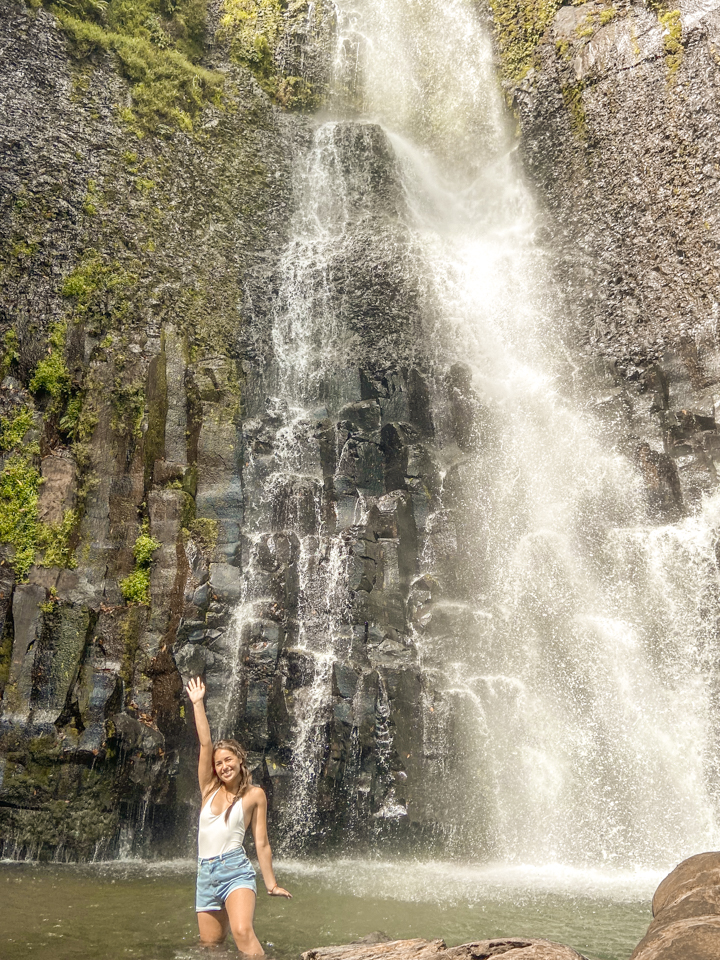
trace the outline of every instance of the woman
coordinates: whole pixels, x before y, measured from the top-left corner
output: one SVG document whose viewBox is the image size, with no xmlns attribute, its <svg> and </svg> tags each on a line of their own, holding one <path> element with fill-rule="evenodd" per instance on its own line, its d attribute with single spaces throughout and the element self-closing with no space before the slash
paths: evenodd
<svg viewBox="0 0 720 960">
<path fill-rule="evenodd" d="M 198 841 L 198 868 L 196 906 L 201 942 L 205 945 L 219 945 L 225 940 L 230 929 L 239 951 L 251 957 L 265 954 L 252 926 L 256 899 L 255 873 L 242 846 L 246 828 L 251 827 L 262 875 L 269 895 L 291 899 L 291 895 L 277 884 L 272 867 L 272 852 L 268 841 L 266 820 L 267 806 L 264 791 L 251 783 L 244 750 L 236 740 L 223 740 L 213 745 L 204 705 L 205 685 L 198 677 L 187 684 L 187 693 L 193 704 L 196 727 L 200 743 L 198 775 L 202 797 Z"/>
</svg>

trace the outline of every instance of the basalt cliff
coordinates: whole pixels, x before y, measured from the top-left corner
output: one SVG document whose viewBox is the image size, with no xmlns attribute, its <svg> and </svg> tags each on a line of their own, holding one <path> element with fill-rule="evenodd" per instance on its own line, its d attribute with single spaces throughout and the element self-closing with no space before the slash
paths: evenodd
<svg viewBox="0 0 720 960">
<path fill-rule="evenodd" d="M 474 589 L 476 546 L 467 530 L 478 495 L 467 459 L 499 448 L 502 411 L 488 411 L 461 356 L 436 358 L 420 320 L 424 277 L 397 265 L 411 261 L 397 161 L 381 125 L 338 123 L 320 147 L 351 183 L 342 202 L 348 229 L 318 287 L 342 301 L 346 342 L 331 359 L 317 405 L 291 427 L 303 463 L 287 470 L 289 410 L 276 400 L 283 366 L 275 313 L 294 269 L 290 225 L 298 210 L 297 159 L 309 151 L 319 112 L 327 109 L 339 24 L 334 3 L 272 0 L 69 0 L 56 6 L 0 0 L 0 416 L 0 622 L 0 835 L 5 855 L 86 858 L 143 850 L 174 856 L 190 851 L 196 808 L 194 728 L 182 685 L 193 675 L 205 677 L 212 726 L 246 743 L 255 779 L 267 788 L 276 822 L 287 809 L 308 819 L 304 831 L 284 830 L 289 846 L 365 843 L 378 836 L 443 843 L 452 824 L 453 792 L 427 788 L 451 783 L 476 761 L 465 751 L 462 729 L 431 668 L 418 662 L 418 643 L 452 648 L 453 637 L 472 628 L 457 611 Z M 497 73 L 522 175 L 536 199 L 536 243 L 549 267 L 567 361 L 564 393 L 581 397 L 638 479 L 651 525 L 690 517 L 717 485 L 719 371 L 716 341 L 720 231 L 720 7 L 684 5 L 491 1 L 473 8 L 493 38 Z M 331 632 L 334 653 L 319 660 L 311 651 Z M 312 811 L 292 805 L 312 792 Z"/>
</svg>

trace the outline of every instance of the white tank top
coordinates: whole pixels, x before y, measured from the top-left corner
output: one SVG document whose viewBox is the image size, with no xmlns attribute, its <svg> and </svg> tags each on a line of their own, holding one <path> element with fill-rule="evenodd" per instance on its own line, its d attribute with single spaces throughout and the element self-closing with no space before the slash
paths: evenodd
<svg viewBox="0 0 720 960">
<path fill-rule="evenodd" d="M 221 788 L 217 789 L 210 797 L 201 810 L 199 821 L 198 840 L 198 856 L 202 859 L 212 858 L 242 847 L 245 833 L 243 804 L 241 797 L 233 804 L 226 824 L 225 818 L 226 810 L 217 815 L 213 815 L 211 807 L 213 800 Z"/>
</svg>

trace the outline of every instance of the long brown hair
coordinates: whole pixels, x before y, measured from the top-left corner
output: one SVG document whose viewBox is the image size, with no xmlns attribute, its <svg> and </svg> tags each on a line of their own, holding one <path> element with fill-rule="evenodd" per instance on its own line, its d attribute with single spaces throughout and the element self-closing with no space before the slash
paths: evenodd
<svg viewBox="0 0 720 960">
<path fill-rule="evenodd" d="M 240 762 L 240 778 L 237 790 L 230 805 L 228 807 L 225 813 L 225 822 L 228 823 L 231 811 L 236 801 L 246 793 L 252 782 L 252 778 L 250 772 L 247 767 L 247 754 L 245 750 L 238 741 L 231 739 L 217 741 L 213 747 L 213 774 L 220 784 L 221 782 L 215 770 L 214 761 L 215 753 L 219 750 L 224 749 L 234 754 Z"/>
</svg>

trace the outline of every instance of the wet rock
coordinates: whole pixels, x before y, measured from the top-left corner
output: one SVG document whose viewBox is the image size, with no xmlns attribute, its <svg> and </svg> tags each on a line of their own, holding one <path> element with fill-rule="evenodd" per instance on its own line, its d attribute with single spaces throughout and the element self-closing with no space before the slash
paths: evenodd
<svg viewBox="0 0 720 960">
<path fill-rule="evenodd" d="M 720 916 L 703 916 L 686 918 L 654 927 L 641 942 L 631 956 L 630 960 L 716 960 L 720 953 Z"/>
<path fill-rule="evenodd" d="M 695 855 L 681 862 L 661 883 L 654 894 L 652 904 L 653 915 L 656 919 L 662 911 L 672 906 L 694 891 L 707 887 L 714 887 L 720 885 L 720 852 L 709 852 Z"/>
<path fill-rule="evenodd" d="M 720 852 L 697 854 L 682 862 L 664 879 L 655 892 L 652 904 L 654 918 L 646 935 L 633 952 L 630 960 L 713 960 L 720 955 Z"/>
<path fill-rule="evenodd" d="M 427 941 L 419 939 L 384 942 L 374 941 L 367 945 L 362 941 L 344 946 L 319 948 L 302 953 L 303 960 L 440 960 L 444 958 L 451 960 L 488 960 L 501 956 L 517 960 L 582 960 L 581 955 L 568 947 L 545 940 L 509 937 L 475 942 L 447 948 L 442 940 Z"/>
<path fill-rule="evenodd" d="M 43 458 L 41 465 L 41 472 L 43 480 L 38 499 L 38 518 L 48 524 L 58 524 L 62 521 L 66 511 L 73 509 L 75 501 L 75 488 L 77 472 L 75 461 L 68 453 L 62 456 L 54 455 Z"/>
<path fill-rule="evenodd" d="M 242 575 L 240 570 L 236 567 L 226 563 L 210 563 L 210 589 L 224 601 L 238 600 L 242 592 Z"/>
</svg>

